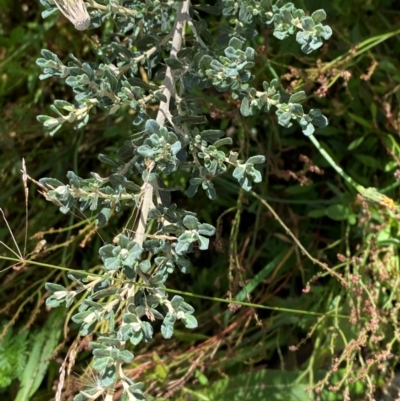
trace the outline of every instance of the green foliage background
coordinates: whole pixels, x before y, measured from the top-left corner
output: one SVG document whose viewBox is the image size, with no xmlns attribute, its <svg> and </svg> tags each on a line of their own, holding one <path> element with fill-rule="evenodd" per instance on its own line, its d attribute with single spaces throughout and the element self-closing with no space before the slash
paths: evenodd
<svg viewBox="0 0 400 401">
<path fill-rule="evenodd" d="M 239 116 L 238 105 L 224 94 L 209 92 L 203 106 L 210 111 L 210 127 L 227 130 L 234 141 L 234 149 L 243 155 L 264 154 L 267 159 L 263 173 L 264 181 L 254 187 L 254 194 L 243 193 L 228 175 L 214 178 L 219 199 L 211 203 L 202 192 L 191 200 L 175 192 L 174 202 L 198 213 L 200 220 L 218 225 L 218 234 L 210 251 L 193 255 L 191 275 L 167 284 L 170 288 L 191 293 L 200 327 L 194 331 L 180 330 L 170 342 L 160 338 L 139 350 L 129 372 L 150 384 L 149 398 L 182 400 L 307 400 L 374 399 L 381 396 L 390 399 L 398 360 L 399 242 L 398 216 L 379 205 L 366 205 L 331 167 L 296 125 L 289 130 L 279 126 L 273 114 L 246 118 Z M 44 307 L 46 281 L 68 284 L 63 266 L 75 269 L 91 269 L 98 264 L 97 249 L 109 240 L 130 215 L 115 216 L 106 228 L 97 231 L 78 215 L 63 216 L 41 197 L 33 183 L 29 183 L 28 218 L 26 226 L 24 189 L 21 178 L 21 161 L 24 157 L 29 175 L 36 180 L 47 175 L 62 180 L 69 169 L 83 176 L 108 169 L 97 160 L 97 154 L 114 151 L 135 132 L 122 117 L 117 125 L 100 116 L 79 132 L 65 127 L 53 137 L 46 136 L 36 119 L 55 98 L 71 100 L 70 90 L 57 81 L 41 82 L 35 61 L 42 48 L 48 48 L 65 61 L 70 53 L 82 59 L 93 57 L 98 31 L 81 35 L 65 18 L 41 20 L 38 1 L 0 0 L 0 173 L 2 180 L 0 205 L 15 237 L 14 244 L 4 219 L 0 225 L 0 240 L 15 252 L 17 243 L 23 256 L 39 264 L 21 263 L 12 269 L 10 260 L 0 259 L 1 274 L 0 309 L 4 329 L 1 334 L 0 364 L 16 364 L 12 374 L 0 369 L 0 384 L 7 400 L 21 397 L 34 400 L 52 399 L 60 365 L 77 333 L 62 326 L 68 315 L 52 317 Z M 364 187 L 375 187 L 396 201 L 400 198 L 396 175 L 400 162 L 399 66 L 400 56 L 400 12 L 395 0 L 311 1 L 294 2 L 308 11 L 324 8 L 334 35 L 320 51 L 303 55 L 294 40 L 278 41 L 263 27 L 256 39 L 258 54 L 254 71 L 259 82 L 279 77 L 287 91 L 306 90 L 308 107 L 321 108 L 331 125 L 315 133 L 320 143 L 342 169 Z M 83 341 L 71 376 L 66 379 L 64 398 L 69 399 L 85 380 L 92 381 L 87 364 L 89 354 Z M 303 253 L 287 231 L 293 232 L 308 253 L 341 275 L 342 281 L 330 275 Z M 238 309 L 211 297 L 249 302 L 269 309 L 242 307 Z M 11 328 L 17 350 L 7 357 Z M 46 350 L 38 331 L 52 340 L 52 350 Z M 216 18 L 209 16 L 211 31 L 220 28 Z M 0 257 L 15 257 L 9 249 L 1 247 Z M 35 383 L 27 384 L 25 377 L 35 377 Z M 276 220 L 267 205 L 274 210 L 282 222 Z M 186 185 L 187 176 L 179 182 Z"/>
</svg>

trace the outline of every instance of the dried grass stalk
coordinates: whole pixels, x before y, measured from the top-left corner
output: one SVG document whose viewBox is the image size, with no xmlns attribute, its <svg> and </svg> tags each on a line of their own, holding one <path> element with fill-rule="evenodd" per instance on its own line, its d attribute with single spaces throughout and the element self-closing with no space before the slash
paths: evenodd
<svg viewBox="0 0 400 401">
<path fill-rule="evenodd" d="M 87 11 L 86 7 L 83 0 L 53 0 L 56 5 L 65 17 L 69 19 L 74 25 L 77 30 L 85 30 L 89 27 L 90 23 L 90 16 Z"/>
</svg>

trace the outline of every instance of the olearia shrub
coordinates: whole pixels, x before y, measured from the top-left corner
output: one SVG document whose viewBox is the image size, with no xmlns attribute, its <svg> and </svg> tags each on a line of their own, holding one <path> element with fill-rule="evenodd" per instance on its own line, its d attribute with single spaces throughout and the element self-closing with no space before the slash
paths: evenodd
<svg viewBox="0 0 400 401">
<path fill-rule="evenodd" d="M 95 387 L 85 389 L 75 396 L 76 401 L 100 399 L 112 400 L 116 387 L 123 388 L 122 400 L 144 400 L 144 384 L 134 381 L 124 373 L 124 365 L 133 361 L 135 345 L 152 342 L 155 327 L 161 327 L 161 334 L 166 340 L 174 336 L 174 324 L 180 320 L 189 330 L 198 327 L 194 309 L 181 295 L 169 296 L 166 286 L 169 275 L 189 273 L 190 255 L 194 249 L 206 250 L 216 229 L 210 224 L 198 220 L 195 211 L 184 210 L 171 202 L 170 191 L 183 190 L 191 198 L 202 189 L 210 200 L 216 199 L 218 189 L 214 186 L 213 177 L 223 174 L 232 174 L 237 181 L 237 189 L 247 191 L 262 180 L 260 167 L 265 161 L 264 155 L 253 155 L 244 161 L 237 152 L 226 150 L 233 140 L 223 131 L 207 125 L 207 113 L 202 94 L 224 93 L 238 104 L 243 117 L 274 110 L 280 125 L 287 127 L 297 124 L 305 136 L 312 136 L 316 127 L 324 127 L 329 123 L 320 110 L 305 111 L 300 103 L 306 99 L 306 92 L 286 93 L 276 78 L 257 87 L 253 86 L 255 49 L 250 45 L 257 32 L 254 27 L 262 24 L 272 29 L 274 37 L 282 41 L 293 34 L 305 55 L 317 49 L 332 35 L 331 28 L 322 24 L 326 17 L 324 10 L 316 10 L 309 16 L 289 2 L 282 1 L 222 0 L 215 5 L 193 4 L 189 1 L 151 0 L 145 2 L 137 0 L 42 0 L 44 19 L 60 10 L 84 36 L 94 29 L 105 29 L 107 33 L 97 49 L 98 62 L 80 60 L 71 54 L 66 63 L 49 50 L 43 50 L 37 63 L 43 70 L 40 79 L 55 77 L 64 81 L 73 91 L 73 100 L 55 100 L 51 107 L 53 116 L 39 115 L 38 119 L 51 136 L 63 128 L 81 130 L 95 113 L 102 113 L 114 122 L 119 118 L 130 119 L 135 136 L 129 137 L 115 154 L 99 154 L 99 160 L 110 166 L 110 174 L 104 177 L 94 171 L 81 177 L 71 170 L 67 174 L 67 184 L 51 177 L 39 179 L 46 199 L 59 206 L 63 214 L 77 209 L 92 215 L 97 226 L 106 226 L 109 219 L 124 210 L 133 210 L 135 218 L 131 230 L 122 229 L 113 239 L 98 250 L 102 267 L 98 274 L 70 272 L 71 287 L 47 282 L 46 288 L 51 294 L 47 301 L 49 307 L 79 305 L 71 320 L 80 326 L 80 336 L 94 336 L 90 346 L 93 357 L 93 367 L 99 378 Z M 187 175 L 188 188 L 168 187 L 172 177 L 178 173 Z M 219 29 L 211 33 L 203 14 L 210 13 L 219 21 Z"/>
</svg>

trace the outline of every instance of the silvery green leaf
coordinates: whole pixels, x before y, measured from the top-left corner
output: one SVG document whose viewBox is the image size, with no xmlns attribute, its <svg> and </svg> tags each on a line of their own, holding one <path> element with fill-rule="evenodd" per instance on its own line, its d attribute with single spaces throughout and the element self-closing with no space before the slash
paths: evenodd
<svg viewBox="0 0 400 401">
<path fill-rule="evenodd" d="M 160 312 L 153 308 L 151 308 L 150 311 L 154 316 L 156 319 L 163 320 L 164 318 L 164 317 Z"/>
<path fill-rule="evenodd" d="M 137 152 L 142 156 L 148 158 L 153 158 L 155 154 L 155 151 L 147 145 L 142 145 L 137 148 Z"/>
<path fill-rule="evenodd" d="M 196 318 L 192 315 L 187 313 L 186 312 L 184 318 L 182 318 L 182 320 L 186 328 L 191 329 L 197 328 L 198 327 L 198 323 Z"/>
<path fill-rule="evenodd" d="M 134 355 L 130 352 L 128 350 L 124 350 L 120 352 L 119 356 L 122 361 L 126 363 L 131 363 L 134 358 Z"/>
<path fill-rule="evenodd" d="M 71 319 L 76 323 L 82 323 L 86 317 L 90 315 L 93 312 L 89 310 L 88 311 L 82 312 L 76 313 L 78 314 L 73 315 Z"/>
<path fill-rule="evenodd" d="M 57 12 L 57 8 L 53 7 L 55 8 L 49 9 L 48 9 L 42 12 L 41 15 L 43 19 L 44 19 L 53 14 Z"/>
<path fill-rule="evenodd" d="M 207 70 L 209 67 L 213 59 L 210 55 L 206 54 L 205 56 L 203 53 L 198 53 L 195 57 L 195 59 L 201 57 L 199 63 L 199 68 L 202 70 Z"/>
<path fill-rule="evenodd" d="M 112 287 L 110 287 L 112 283 L 110 279 L 106 278 L 104 278 L 94 286 L 95 295 L 94 293 L 90 298 L 94 299 L 99 296 L 97 295 L 103 296 L 108 296 L 115 293 L 116 289 Z"/>
<path fill-rule="evenodd" d="M 109 179 L 114 188 L 118 188 L 118 186 L 122 186 L 124 188 L 134 191 L 140 191 L 141 187 L 136 184 L 131 181 L 130 181 L 124 176 L 120 174 L 113 174 L 109 176 Z"/>
<path fill-rule="evenodd" d="M 73 401 L 87 401 L 91 398 L 88 398 L 88 394 L 91 396 L 95 394 L 96 389 L 85 389 L 87 390 L 83 392 L 83 391 L 76 395 L 73 399 Z M 92 391 L 95 390 L 94 392 Z M 94 394 L 91 394 L 92 393 Z"/>
<path fill-rule="evenodd" d="M 239 180 L 239 183 L 244 190 L 246 191 L 250 191 L 252 187 L 250 180 L 246 177 L 243 177 L 243 178 Z"/>
<path fill-rule="evenodd" d="M 70 185 L 76 188 L 81 188 L 81 186 L 84 187 L 86 183 L 90 183 L 92 181 L 86 180 L 84 180 L 76 175 L 73 171 L 68 171 L 66 176 L 69 180 Z"/>
<path fill-rule="evenodd" d="M 184 301 L 184 300 L 181 296 L 177 295 L 175 295 L 170 301 L 172 306 L 176 311 Z"/>
<path fill-rule="evenodd" d="M 278 118 L 279 124 L 285 127 L 289 127 L 291 126 L 291 122 L 292 116 L 290 112 L 283 112 L 282 114 L 278 114 Z"/>
<path fill-rule="evenodd" d="M 74 106 L 70 103 L 66 101 L 62 100 L 55 100 L 54 103 L 54 105 L 68 111 L 72 111 L 74 110 Z"/>
<path fill-rule="evenodd" d="M 205 223 L 201 223 L 203 224 L 199 224 L 198 229 L 199 234 L 204 235 L 211 236 L 215 234 L 215 227 L 212 226 L 212 225 Z"/>
<path fill-rule="evenodd" d="M 140 320 L 136 314 L 132 313 L 124 313 L 123 316 L 123 320 L 124 322 L 129 324 L 132 323 L 140 323 Z"/>
<path fill-rule="evenodd" d="M 290 105 L 290 112 L 292 115 L 292 119 L 293 117 L 294 116 L 300 118 L 304 115 L 304 111 L 302 106 L 299 104 L 294 104 Z"/>
<path fill-rule="evenodd" d="M 95 349 L 100 349 L 104 350 L 107 349 L 107 345 L 99 342 L 89 342 L 89 348 L 94 350 Z"/>
<path fill-rule="evenodd" d="M 83 281 L 87 278 L 87 274 L 84 273 L 74 272 L 73 273 L 69 272 L 67 276 L 68 276 L 68 278 L 78 284 L 78 285 L 82 283 L 80 282 Z"/>
<path fill-rule="evenodd" d="M 39 79 L 42 80 L 44 80 L 49 78 L 53 76 L 53 74 L 51 73 L 45 73 L 47 72 L 44 73 L 39 75 Z"/>
<path fill-rule="evenodd" d="M 166 58 L 168 59 L 164 59 L 164 61 L 167 65 L 168 66 L 173 70 L 177 70 L 183 68 L 184 66 L 180 61 L 175 58 Z"/>
<path fill-rule="evenodd" d="M 95 73 L 89 63 L 83 63 L 82 66 L 82 68 L 89 78 L 91 80 L 95 79 Z"/>
<path fill-rule="evenodd" d="M 136 116 L 135 120 L 133 121 L 133 125 L 139 125 L 146 119 L 147 115 L 146 110 L 141 108 Z"/>
<path fill-rule="evenodd" d="M 160 91 L 158 91 L 154 93 L 154 96 L 157 101 L 162 102 L 167 102 L 167 97 Z"/>
<path fill-rule="evenodd" d="M 104 314 L 104 319 L 108 320 L 108 326 L 109 332 L 114 333 L 115 329 L 115 314 L 113 309 L 111 309 Z"/>
<path fill-rule="evenodd" d="M 104 387 L 108 387 L 115 383 L 116 379 L 116 370 L 115 365 L 111 365 L 111 366 L 106 367 L 101 377 L 101 385 Z"/>
<path fill-rule="evenodd" d="M 113 245 L 109 244 L 105 245 L 99 249 L 99 253 L 102 258 L 103 259 L 113 257 L 114 255 L 113 251 L 115 247 Z"/>
<path fill-rule="evenodd" d="M 291 95 L 289 99 L 289 103 L 298 103 L 306 99 L 306 93 L 304 91 L 300 91 Z"/>
<path fill-rule="evenodd" d="M 120 163 L 114 159 L 108 156 L 103 154 L 99 154 L 98 157 L 99 160 L 103 163 L 110 165 L 114 167 L 118 167 L 122 164 Z"/>
<path fill-rule="evenodd" d="M 132 331 L 129 337 L 129 341 L 134 345 L 136 345 L 140 343 L 143 339 L 143 332 L 141 331 Z"/>
<path fill-rule="evenodd" d="M 158 133 L 160 129 L 160 125 L 154 120 L 151 119 L 146 121 L 145 128 L 146 133 L 149 134 L 149 135 Z"/>
<path fill-rule="evenodd" d="M 190 272 L 190 260 L 183 256 L 177 255 L 177 257 L 175 260 L 175 261 L 181 272 L 186 274 Z"/>
<path fill-rule="evenodd" d="M 312 32 L 313 31 L 315 27 L 315 23 L 313 19 L 314 18 L 308 17 L 306 17 L 301 20 L 302 25 L 303 29 L 306 31 Z"/>
<path fill-rule="evenodd" d="M 224 53 L 230 60 L 234 60 L 238 58 L 238 56 L 234 48 L 230 46 L 224 50 Z M 211 66 L 213 66 L 213 63 L 211 63 Z"/>
<path fill-rule="evenodd" d="M 139 260 L 142 254 L 143 250 L 143 249 L 139 244 L 135 243 L 134 243 L 133 247 L 130 248 L 128 253 L 126 257 L 123 261 L 123 265 L 126 266 L 132 266 L 132 265 L 135 261 Z"/>
<path fill-rule="evenodd" d="M 118 234 L 115 241 L 119 248 L 117 251 L 116 248 L 113 252 L 114 255 L 117 255 L 120 251 L 121 248 L 125 248 L 126 249 L 131 247 L 134 246 L 135 243 L 129 239 L 126 235 L 122 234 Z"/>
<path fill-rule="evenodd" d="M 246 97 L 244 97 L 241 102 L 240 111 L 242 115 L 246 117 L 251 115 L 250 103 L 248 98 Z"/>
<path fill-rule="evenodd" d="M 141 322 L 141 326 L 143 335 L 143 338 L 145 342 L 151 342 L 153 337 L 153 329 L 152 325 L 148 322 Z"/>
<path fill-rule="evenodd" d="M 111 208 L 107 207 L 103 207 L 100 211 L 95 221 L 95 224 L 100 227 L 104 226 L 108 221 L 111 216 L 112 210 Z"/>
<path fill-rule="evenodd" d="M 97 343 L 102 343 L 107 345 L 110 346 L 118 347 L 120 344 L 120 340 L 117 340 L 117 339 L 104 336 L 99 336 L 97 339 Z M 95 347 L 91 346 L 92 349 L 95 349 L 93 348 Z"/>
<path fill-rule="evenodd" d="M 93 349 L 93 355 L 97 358 L 101 358 L 111 356 L 111 351 L 114 349 L 112 348 L 107 349 L 107 347 L 92 347 Z M 119 351 L 117 350 L 116 350 L 117 352 Z"/>
<path fill-rule="evenodd" d="M 242 47 L 242 41 L 239 39 L 235 37 L 232 37 L 229 42 L 229 46 L 233 47 L 235 49 L 240 50 Z"/>
<path fill-rule="evenodd" d="M 161 326 L 161 332 L 164 338 L 167 339 L 171 338 L 173 334 L 174 330 L 174 325 L 176 321 L 176 315 L 172 315 L 171 313 L 168 313 L 165 317 Z"/>
<path fill-rule="evenodd" d="M 305 136 L 311 136 L 315 131 L 315 127 L 310 123 L 309 123 L 302 127 L 302 131 Z"/>
<path fill-rule="evenodd" d="M 233 142 L 232 138 L 228 137 L 220 139 L 213 143 L 213 147 L 214 145 L 216 148 L 227 145 L 231 145 Z"/>
<path fill-rule="evenodd" d="M 262 176 L 260 172 L 257 169 L 253 168 L 247 173 L 251 176 L 251 177 L 254 183 L 258 183 L 262 181 Z"/>
<path fill-rule="evenodd" d="M 158 273 L 156 274 L 150 278 L 149 283 L 152 286 L 160 286 L 165 281 L 167 277 L 164 275 L 160 273 Z"/>
<path fill-rule="evenodd" d="M 120 326 L 118 333 L 118 338 L 122 341 L 127 341 L 131 336 L 134 333 L 132 327 L 129 325 L 123 325 L 125 326 Z"/>
<path fill-rule="evenodd" d="M 198 237 L 199 244 L 199 248 L 200 250 L 204 250 L 208 249 L 209 245 L 209 239 L 200 235 Z"/>
<path fill-rule="evenodd" d="M 239 180 L 244 176 L 245 172 L 245 167 L 241 166 L 237 166 L 234 170 L 233 173 L 233 177 L 238 180 Z"/>
<path fill-rule="evenodd" d="M 41 52 L 41 54 L 45 59 L 50 60 L 56 61 L 58 63 L 62 64 L 60 59 L 59 59 L 57 55 L 56 55 L 50 51 L 46 49 L 42 49 Z"/>
<path fill-rule="evenodd" d="M 110 85 L 112 91 L 115 92 L 118 90 L 119 82 L 116 77 L 113 71 L 109 68 L 105 68 L 104 73 Z M 90 83 L 90 78 L 85 74 L 84 73 L 85 77 L 83 79 L 84 81 L 82 82 L 86 82 L 86 78 L 87 76 L 87 83 Z"/>
<path fill-rule="evenodd" d="M 326 12 L 322 9 L 319 9 L 312 13 L 311 17 L 315 23 L 316 24 L 317 24 L 325 20 L 327 15 L 326 16 Z"/>
<path fill-rule="evenodd" d="M 65 185 L 60 181 L 56 179 L 52 178 L 46 178 L 46 177 L 39 179 L 39 181 L 42 185 L 48 186 L 46 187 L 50 188 L 52 187 L 55 188 L 63 186 Z"/>
<path fill-rule="evenodd" d="M 44 127 L 47 129 L 53 129 L 54 127 L 58 128 L 61 127 L 62 121 L 61 123 L 58 119 L 50 117 L 44 121 L 43 122 Z"/>
<path fill-rule="evenodd" d="M 39 58 L 36 60 L 36 64 L 40 67 L 43 68 L 58 69 L 60 65 L 56 62 L 52 60 L 48 60 L 43 58 Z"/>
<path fill-rule="evenodd" d="M 95 358 L 95 360 L 93 364 L 93 369 L 98 370 L 96 371 L 101 371 L 105 369 L 114 362 L 112 358 L 110 357 L 104 357 L 100 358 Z"/>
<path fill-rule="evenodd" d="M 83 303 L 82 302 L 79 306 L 78 311 L 80 312 L 87 311 L 89 307 L 85 304 Z"/>
<path fill-rule="evenodd" d="M 257 156 L 253 156 L 249 157 L 249 158 L 246 163 L 257 164 L 261 164 L 265 163 L 265 156 L 261 155 L 255 155 Z"/>
<path fill-rule="evenodd" d="M 190 230 L 194 230 L 197 229 L 198 224 L 198 220 L 196 217 L 192 216 L 185 216 L 183 220 L 184 225 Z"/>
<path fill-rule="evenodd" d="M 312 120 L 312 123 L 317 126 L 321 128 L 323 128 L 327 126 L 328 124 L 328 119 L 323 115 L 319 109 L 313 109 L 309 111 L 309 116 Z"/>
<path fill-rule="evenodd" d="M 67 308 L 69 308 L 72 304 L 75 298 L 76 293 L 74 292 L 70 292 L 70 294 L 69 292 L 65 298 L 65 303 Z M 47 305 L 50 306 L 51 308 L 51 305 Z"/>
<path fill-rule="evenodd" d="M 249 60 L 253 60 L 255 55 L 255 50 L 253 48 L 249 47 L 247 47 L 245 53 L 247 59 Z"/>
<path fill-rule="evenodd" d="M 189 304 L 185 302 L 183 302 L 180 306 L 179 310 L 184 312 L 187 313 L 191 314 L 194 313 L 195 309 Z"/>
<path fill-rule="evenodd" d="M 170 150 L 172 155 L 175 155 L 180 151 L 181 147 L 181 142 L 179 141 L 177 141 L 171 145 Z"/>
<path fill-rule="evenodd" d="M 145 401 L 146 398 L 143 395 L 141 391 L 134 388 L 134 386 L 130 386 L 127 391 L 128 392 L 124 392 L 122 395 L 121 401 Z"/>
<path fill-rule="evenodd" d="M 129 49 L 124 46 L 120 45 L 119 43 L 113 42 L 111 44 L 111 48 L 114 54 L 115 55 L 128 61 L 132 59 L 130 58 L 133 58 L 133 54 Z"/>
<path fill-rule="evenodd" d="M 189 46 L 178 51 L 177 56 L 178 59 L 191 58 L 192 58 L 194 54 L 194 50 L 191 48 Z"/>
<path fill-rule="evenodd" d="M 183 240 L 179 240 L 178 238 L 178 244 L 177 242 L 175 250 L 178 255 L 182 255 L 188 252 L 191 247 L 191 241 L 187 241 L 186 238 Z"/>
<path fill-rule="evenodd" d="M 119 257 L 110 257 L 112 258 L 107 258 L 103 260 L 104 265 L 105 269 L 110 271 L 119 269 L 121 266 L 121 261 Z"/>
<path fill-rule="evenodd" d="M 150 260 L 147 259 L 142 261 L 139 264 L 140 270 L 145 273 L 149 271 L 152 265 L 151 264 Z"/>
<path fill-rule="evenodd" d="M 210 67 L 219 72 L 223 72 L 224 70 L 224 66 L 217 60 L 215 59 L 211 61 L 210 66 Z"/>
<path fill-rule="evenodd" d="M 117 361 L 121 359 L 121 355 L 122 351 L 120 349 L 113 347 L 109 347 L 109 349 L 107 349 L 107 353 L 108 352 L 110 357 L 113 358 L 114 361 Z M 94 352 L 93 353 L 94 355 Z"/>
<path fill-rule="evenodd" d="M 98 202 L 99 197 L 98 196 L 96 193 L 95 195 L 91 197 L 91 199 L 90 210 L 93 211 L 97 210 Z"/>
<path fill-rule="evenodd" d="M 203 181 L 202 183 L 202 187 L 206 192 L 208 198 L 212 200 L 216 199 L 216 192 L 214 186 L 214 184 L 210 181 Z"/>
<path fill-rule="evenodd" d="M 247 70 L 252 68 L 256 65 L 255 64 L 254 62 L 245 61 L 245 62 L 238 64 L 237 67 L 238 70 Z M 240 75 L 241 80 L 244 81 L 250 78 L 252 74 L 247 71 L 241 71 L 239 77 Z M 244 90 L 248 88 L 249 87 L 248 84 L 244 85 L 243 83 L 242 85 L 242 89 Z M 247 78 L 247 79 L 245 78 L 246 76 Z"/>
<path fill-rule="evenodd" d="M 154 85 L 151 84 L 146 82 L 141 79 L 135 77 L 131 77 L 128 81 L 132 86 L 136 86 L 136 87 L 148 90 L 157 90 L 158 88 L 158 86 Z"/>
<path fill-rule="evenodd" d="M 325 40 L 327 40 L 331 37 L 333 32 L 331 28 L 329 26 L 325 26 L 324 25 L 323 30 L 320 34 Z"/>
<path fill-rule="evenodd" d="M 131 391 L 136 390 L 134 391 L 140 390 L 144 387 L 143 383 L 139 382 L 134 384 L 132 384 L 129 388 Z"/>
<path fill-rule="evenodd" d="M 282 40 L 288 37 L 289 35 L 288 31 L 284 30 L 280 30 L 279 26 L 278 28 L 275 29 L 273 33 L 273 37 L 274 35 L 277 39 Z"/>
<path fill-rule="evenodd" d="M 84 302 L 82 303 L 84 303 L 89 306 L 93 307 L 92 310 L 98 309 L 96 310 L 100 310 L 104 307 L 99 303 L 95 302 L 90 299 L 86 299 L 82 301 Z"/>
<path fill-rule="evenodd" d="M 46 299 L 46 306 L 50 307 L 51 308 L 56 308 L 63 304 L 65 301 L 65 297 L 61 298 L 55 297 L 57 296 L 52 295 Z M 67 296 L 67 293 L 66 294 Z"/>
<path fill-rule="evenodd" d="M 86 323 L 82 324 L 80 329 L 79 332 L 82 336 L 86 336 L 90 334 L 94 331 L 96 327 L 97 321 L 92 322 L 94 323 Z"/>
</svg>

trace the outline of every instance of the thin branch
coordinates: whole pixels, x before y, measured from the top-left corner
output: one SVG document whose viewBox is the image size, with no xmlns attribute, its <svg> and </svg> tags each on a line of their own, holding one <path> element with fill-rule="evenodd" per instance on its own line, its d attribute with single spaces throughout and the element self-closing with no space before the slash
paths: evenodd
<svg viewBox="0 0 400 401">
<path fill-rule="evenodd" d="M 307 250 L 303 246 L 293 233 L 284 223 L 274 209 L 270 206 L 268 202 L 262 198 L 256 193 L 253 191 L 249 192 L 260 201 L 271 213 L 274 217 L 284 229 L 286 232 L 293 240 L 301 250 L 309 259 L 313 263 L 319 265 L 323 269 L 329 272 L 329 274 L 336 277 L 344 286 L 346 288 L 348 287 L 348 283 L 343 279 L 343 277 L 332 269 L 326 264 L 311 256 Z"/>
</svg>

